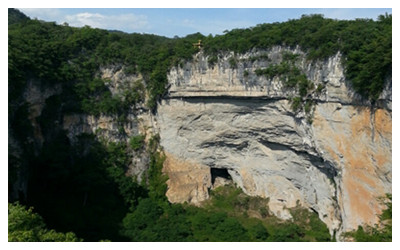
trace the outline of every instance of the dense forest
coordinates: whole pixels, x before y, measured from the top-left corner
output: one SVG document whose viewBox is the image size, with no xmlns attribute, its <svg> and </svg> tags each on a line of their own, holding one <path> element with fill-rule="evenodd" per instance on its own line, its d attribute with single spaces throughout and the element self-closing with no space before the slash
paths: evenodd
<svg viewBox="0 0 400 250">
<path fill-rule="evenodd" d="M 315 213 L 298 208 L 291 211 L 294 220 L 285 222 L 275 218 L 265 207 L 269 200 L 247 196 L 239 189 L 233 186 L 220 187 L 211 192 L 211 199 L 198 208 L 187 204 L 170 204 L 165 196 L 167 177 L 161 171 L 165 157 L 159 147 L 159 138 L 156 134 L 146 145 L 141 136 L 132 137 L 128 144 L 100 141 L 91 134 L 82 134 L 74 145 L 69 142 L 65 131 L 53 124 L 60 119 L 60 114 L 77 113 L 118 115 L 122 120 L 128 108 L 146 100 L 147 109 L 157 112 L 157 103 L 166 91 L 168 69 L 191 59 L 198 50 L 191 45 L 201 39 L 204 45 L 204 53 L 215 59 L 220 52 L 229 51 L 240 53 L 253 49 L 267 49 L 275 45 L 294 47 L 298 46 L 307 53 L 309 60 L 324 59 L 340 51 L 343 55 L 346 75 L 355 91 L 372 103 L 377 100 L 384 87 L 384 80 L 391 75 L 392 61 L 392 15 L 380 15 L 376 21 L 369 19 L 346 21 L 325 18 L 321 15 L 306 15 L 298 19 L 281 23 L 261 24 L 251 28 L 226 31 L 224 35 L 208 36 L 198 33 L 181 37 L 169 38 L 147 34 L 127 33 L 97 29 L 86 26 L 81 28 L 30 19 L 16 9 L 8 9 L 8 121 L 14 136 L 21 144 L 21 159 L 10 154 L 8 159 L 9 193 L 17 178 L 18 171 L 25 168 L 29 170 L 28 193 L 17 200 L 9 199 L 9 241 L 330 241 L 334 239 Z M 29 107 L 22 97 L 29 79 L 38 79 L 46 89 L 61 83 L 63 90 L 62 94 L 49 97 L 38 121 L 46 138 L 39 152 L 33 139 L 34 130 L 28 119 Z M 101 65 L 123 64 L 127 74 L 142 74 L 146 85 L 139 85 L 119 98 L 112 95 L 102 80 L 95 77 Z M 148 169 L 142 182 L 125 174 L 130 155 L 139 151 L 146 151 L 150 156 Z M 376 234 L 376 227 L 365 231 L 361 228 L 352 237 L 361 240 L 389 240 L 389 230 L 382 233 L 382 237 L 368 239 L 368 235 Z M 390 222 L 390 241 L 391 237 L 391 202 L 381 219 Z M 263 75 L 272 72 L 258 72 Z"/>
</svg>

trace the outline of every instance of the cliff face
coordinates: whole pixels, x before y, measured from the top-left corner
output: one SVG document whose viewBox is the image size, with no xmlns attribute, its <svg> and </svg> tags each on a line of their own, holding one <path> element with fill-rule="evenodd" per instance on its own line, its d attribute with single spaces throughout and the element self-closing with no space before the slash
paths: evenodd
<svg viewBox="0 0 400 250">
<path fill-rule="evenodd" d="M 339 53 L 325 61 L 309 62 L 302 51 L 275 47 L 268 51 L 254 51 L 241 55 L 228 54 L 219 56 L 218 62 L 211 66 L 206 56 L 199 52 L 192 61 L 171 70 L 168 76 L 170 86 L 168 94 L 159 106 L 157 117 L 162 146 L 168 156 L 163 169 L 169 176 L 167 196 L 171 202 L 191 202 L 196 204 L 208 198 L 208 191 L 219 178 L 231 179 L 249 195 L 268 197 L 270 210 L 279 217 L 286 219 L 292 218 L 287 209 L 299 205 L 315 210 L 331 231 L 349 231 L 364 223 L 372 225 L 378 221 L 378 216 L 382 208 L 376 198 L 391 192 L 391 80 L 388 80 L 387 87 L 374 107 L 364 101 L 348 87 Z M 311 111 L 312 123 L 306 120 L 307 115 L 304 111 L 292 112 L 290 97 L 296 96 L 296 90 L 285 87 L 282 79 L 278 77 L 271 79 L 255 74 L 256 70 L 280 63 L 285 52 L 299 55 L 295 64 L 320 91 L 311 91 L 309 97 L 316 103 Z"/>
<path fill-rule="evenodd" d="M 153 117 L 148 109 L 145 106 L 143 101 L 135 106 L 131 107 L 123 121 L 120 121 L 118 115 L 103 115 L 97 116 L 85 114 L 67 114 L 63 116 L 63 128 L 67 133 L 69 140 L 73 143 L 77 140 L 78 136 L 84 133 L 91 134 L 95 134 L 98 139 L 105 140 L 112 142 L 118 142 L 127 143 L 132 136 L 142 135 L 146 136 L 145 141 L 151 137 L 154 125 Z M 98 77 L 104 80 L 106 85 L 113 96 L 119 95 L 125 90 L 130 90 L 135 83 L 139 82 L 144 85 L 143 77 L 139 75 L 125 75 L 123 66 L 119 65 L 112 65 L 100 68 Z M 144 151 L 139 152 L 134 152 L 129 166 L 127 174 L 137 177 L 138 181 L 141 181 L 141 176 L 148 169 L 149 155 Z"/>
<path fill-rule="evenodd" d="M 21 139 L 14 130 L 13 124 L 9 124 L 8 142 L 9 148 L 9 156 L 17 167 L 9 169 L 12 180 L 10 185 L 9 200 L 26 199 L 28 190 L 29 168 L 26 163 L 31 158 L 39 156 L 44 143 L 51 141 L 56 134 L 64 133 L 68 139 L 67 144 L 73 146 L 79 141 L 79 137 L 84 134 L 94 134 L 98 140 L 104 140 L 112 142 L 118 142 L 127 143 L 132 136 L 142 135 L 146 136 L 145 141 L 151 137 L 154 125 L 153 117 L 150 112 L 145 106 L 143 102 L 138 103 L 128 111 L 123 120 L 119 119 L 118 115 L 102 115 L 96 116 L 80 112 L 63 112 L 62 107 L 65 103 L 58 104 L 57 106 L 47 101 L 50 99 L 62 95 L 67 87 L 60 84 L 49 86 L 45 84 L 38 79 L 29 79 L 20 101 L 12 105 L 26 106 L 27 120 L 22 120 L 28 127 L 32 127 L 32 133 L 27 136 L 27 139 Z M 113 95 L 118 95 L 123 91 L 131 88 L 131 86 L 139 81 L 144 85 L 144 81 L 140 75 L 128 75 L 124 73 L 123 65 L 110 65 L 99 70 L 97 77 L 105 80 L 108 88 Z M 136 176 L 139 182 L 143 173 L 147 170 L 149 161 L 149 154 L 144 150 L 130 152 L 131 160 L 126 174 Z M 51 116 L 51 120 L 45 122 L 46 128 L 44 129 L 40 121 L 43 119 L 43 112 L 47 109 L 53 109 L 44 116 Z"/>
<path fill-rule="evenodd" d="M 128 142 L 130 137 L 140 134 L 149 138 L 152 133 L 160 133 L 161 144 L 167 157 L 163 169 L 169 175 L 167 196 L 170 202 L 187 202 L 198 204 L 209 198 L 209 190 L 228 182 L 234 182 L 249 195 L 269 198 L 269 210 L 282 219 L 291 219 L 288 209 L 300 205 L 318 213 L 321 220 L 325 222 L 332 233 L 352 230 L 363 223 L 372 225 L 378 222 L 378 216 L 382 208 L 377 198 L 391 192 L 391 130 L 391 79 L 387 79 L 386 88 L 374 106 L 363 100 L 350 89 L 345 77 L 340 53 L 324 61 L 310 62 L 306 60 L 306 54 L 298 49 L 290 50 L 278 46 L 267 51 L 252 51 L 242 55 L 226 54 L 220 55 L 216 63 L 210 64 L 210 59 L 201 52 L 181 67 L 172 68 L 168 75 L 169 89 L 158 108 L 157 115 L 153 116 L 143 103 L 138 103 L 127 112 L 123 121 L 112 115 L 95 116 L 82 113 L 59 113 L 51 128 L 65 131 L 70 144 L 74 144 L 82 134 L 88 133 L 109 141 Z M 19 141 L 9 123 L 9 154 L 17 159 L 22 158 L 23 144 L 31 143 L 37 153 L 51 133 L 43 132 L 39 121 L 50 97 L 62 95 L 64 86 L 58 85 L 47 88 L 36 80 L 30 80 L 23 94 L 23 102 L 28 104 L 28 119 L 34 131 L 28 142 Z M 298 95 L 296 89 L 285 86 L 284 77 L 269 78 L 257 75 L 256 71 L 282 62 L 287 51 L 298 56 L 295 64 L 315 86 L 307 94 L 315 103 L 309 112 L 293 111 L 290 99 Z M 140 75 L 126 75 L 122 66 L 115 65 L 99 69 L 98 77 L 104 79 L 112 95 L 118 95 L 131 88 L 136 82 L 145 83 Z M 132 153 L 128 174 L 137 176 L 139 181 L 143 172 L 148 168 L 149 156 L 145 151 Z M 18 198 L 18 193 L 27 193 L 27 171 L 20 169 L 15 178 L 12 195 Z M 308 118 L 311 113 L 312 123 Z"/>
</svg>

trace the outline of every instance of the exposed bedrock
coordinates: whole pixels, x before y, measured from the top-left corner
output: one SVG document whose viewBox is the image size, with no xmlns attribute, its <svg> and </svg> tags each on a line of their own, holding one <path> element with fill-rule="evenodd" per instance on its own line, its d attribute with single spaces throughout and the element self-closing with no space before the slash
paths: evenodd
<svg viewBox="0 0 400 250">
<path fill-rule="evenodd" d="M 212 66 L 207 63 L 207 57 L 201 53 L 182 67 L 172 69 L 169 75 L 169 92 L 158 108 L 157 117 L 162 147 L 168 156 L 163 169 L 169 176 L 167 196 L 171 202 L 189 202 L 197 204 L 208 198 L 209 188 L 232 181 L 250 195 L 269 198 L 269 208 L 277 216 L 284 219 L 292 218 L 287 208 L 301 205 L 315 211 L 332 232 L 353 230 L 359 225 L 376 223 L 382 207 L 377 198 L 391 192 L 391 80 L 375 108 L 352 92 L 345 80 L 340 53 L 324 61 L 308 62 L 300 50 L 290 51 L 300 55 L 296 64 L 315 86 L 321 84 L 324 88 L 321 94 L 311 93 L 316 103 L 311 124 L 307 123 L 304 112 L 292 112 L 289 97 L 297 94 L 294 90 L 286 89 L 279 78 L 267 79 L 254 73 L 257 68 L 264 68 L 282 61 L 283 48 L 277 47 L 267 51 L 256 51 L 242 55 L 227 54 L 219 57 L 218 63 Z M 232 68 L 228 61 L 234 56 L 238 62 L 237 67 Z M 269 59 L 249 60 L 260 55 L 268 55 Z"/>
<path fill-rule="evenodd" d="M 272 212 L 278 216 L 286 219 L 291 218 L 290 214 L 285 208 L 295 207 L 297 203 L 309 207 L 320 213 L 325 222 L 335 229 L 339 226 L 338 211 L 336 207 L 334 180 L 337 171 L 322 159 L 313 146 L 301 121 L 294 118 L 287 101 L 283 100 L 267 102 L 263 100 L 217 99 L 208 99 L 168 100 L 163 102 L 159 111 L 159 123 L 161 135 L 161 144 L 167 153 L 168 158 L 180 159 L 180 164 L 167 162 L 166 171 L 170 177 L 170 187 L 167 194 L 171 202 L 179 202 L 190 201 L 196 203 L 208 198 L 208 188 L 211 188 L 211 168 L 220 169 L 226 169 L 234 182 L 250 195 L 256 195 L 270 198 L 269 206 Z M 187 183 L 190 178 L 192 187 Z M 182 168 L 176 167 L 182 164 Z"/>
</svg>

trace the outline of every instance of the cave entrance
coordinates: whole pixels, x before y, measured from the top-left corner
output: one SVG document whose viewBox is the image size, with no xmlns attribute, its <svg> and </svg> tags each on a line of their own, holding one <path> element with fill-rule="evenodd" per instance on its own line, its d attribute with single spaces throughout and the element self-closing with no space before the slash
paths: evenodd
<svg viewBox="0 0 400 250">
<path fill-rule="evenodd" d="M 215 188 L 221 186 L 227 185 L 231 183 L 232 183 L 232 178 L 227 169 L 221 168 L 211 168 L 211 183 L 213 188 Z"/>
</svg>

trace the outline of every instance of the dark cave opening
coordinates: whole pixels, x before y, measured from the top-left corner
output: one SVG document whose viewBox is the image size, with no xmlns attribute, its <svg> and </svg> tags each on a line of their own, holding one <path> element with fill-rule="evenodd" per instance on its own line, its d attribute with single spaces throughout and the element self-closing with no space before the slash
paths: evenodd
<svg viewBox="0 0 400 250">
<path fill-rule="evenodd" d="M 217 178 L 222 178 L 226 180 L 232 180 L 232 178 L 228 171 L 228 169 L 222 168 L 211 168 L 211 182 L 213 186 Z"/>
</svg>

